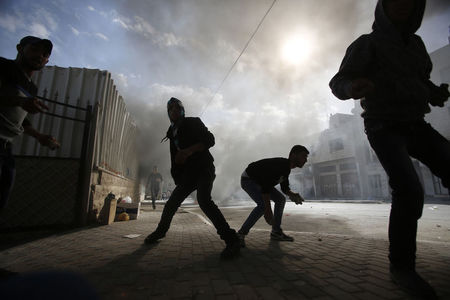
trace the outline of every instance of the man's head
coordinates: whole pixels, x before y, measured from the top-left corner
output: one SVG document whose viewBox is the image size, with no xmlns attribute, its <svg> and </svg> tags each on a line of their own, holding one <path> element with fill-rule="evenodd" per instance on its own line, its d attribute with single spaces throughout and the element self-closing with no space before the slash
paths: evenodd
<svg viewBox="0 0 450 300">
<path fill-rule="evenodd" d="M 291 167 L 293 168 L 297 167 L 301 168 L 306 163 L 309 152 L 304 146 L 300 145 L 294 145 L 290 151 L 289 155 L 289 159 L 291 163 Z"/>
<path fill-rule="evenodd" d="M 37 37 L 31 36 L 27 36 L 22 38 L 20 42 L 16 47 L 18 52 L 16 59 L 23 67 L 30 71 L 36 71 L 42 69 L 48 62 L 53 46 L 50 40 L 46 39 L 41 39 Z"/>
<path fill-rule="evenodd" d="M 407 25 L 414 11 L 416 4 L 416 0 L 383 0 L 383 4 L 385 12 L 390 21 L 395 25 L 401 27 Z"/>
<path fill-rule="evenodd" d="M 157 166 L 154 166 L 153 168 L 153 172 L 156 173 L 158 172 L 158 170 Z"/>
<path fill-rule="evenodd" d="M 168 101 L 167 105 L 167 109 L 170 121 L 174 123 L 180 119 L 184 117 L 185 113 L 183 104 L 182 103 L 179 99 L 173 97 Z"/>
</svg>

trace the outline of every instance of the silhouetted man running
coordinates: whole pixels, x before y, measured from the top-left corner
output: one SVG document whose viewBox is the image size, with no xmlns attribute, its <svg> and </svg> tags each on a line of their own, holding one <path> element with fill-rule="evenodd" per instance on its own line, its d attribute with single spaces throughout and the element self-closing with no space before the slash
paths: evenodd
<svg viewBox="0 0 450 300">
<path fill-rule="evenodd" d="M 221 257 L 225 259 L 232 258 L 238 256 L 240 250 L 239 241 L 235 230 L 231 229 L 220 210 L 211 198 L 211 193 L 215 176 L 214 160 L 209 150 L 215 143 L 214 135 L 205 127 L 200 118 L 189 117 L 185 117 L 185 112 L 181 101 L 175 98 L 171 98 L 168 102 L 167 107 L 169 118 L 171 123 L 166 136 L 170 141 L 171 167 L 171 173 L 176 186 L 164 207 L 159 224 L 154 232 L 147 236 L 145 240 L 145 244 L 151 244 L 164 237 L 170 226 L 171 221 L 176 211 L 183 201 L 195 190 L 197 190 L 197 200 L 199 205 L 202 210 L 214 225 L 221 239 L 225 241 L 227 247 L 221 252 Z"/>
<path fill-rule="evenodd" d="M 414 33 L 419 29 L 423 16 L 426 2 L 422 0 L 380 0 L 377 4 L 372 33 L 361 36 L 349 46 L 338 72 L 329 83 L 334 94 L 340 99 L 361 99 L 365 129 L 370 143 L 389 178 L 389 183 L 392 190 L 392 203 L 389 224 L 389 248 L 390 270 L 392 280 L 405 290 L 413 295 L 429 299 L 436 298 L 435 292 L 430 285 L 417 274 L 415 269 L 417 221 L 421 217 L 424 203 L 424 192 L 420 181 L 410 157 L 414 157 L 429 167 L 432 172 L 441 179 L 446 188 L 450 188 L 450 142 L 424 121 L 424 115 L 430 112 L 430 105 L 442 107 L 449 97 L 448 84 L 437 86 L 429 80 L 432 64 L 422 39 Z"/>
</svg>

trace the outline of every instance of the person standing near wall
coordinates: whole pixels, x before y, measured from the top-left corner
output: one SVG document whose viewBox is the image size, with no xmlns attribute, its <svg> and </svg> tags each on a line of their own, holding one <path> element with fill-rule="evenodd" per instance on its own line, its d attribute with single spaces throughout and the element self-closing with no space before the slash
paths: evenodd
<svg viewBox="0 0 450 300">
<path fill-rule="evenodd" d="M 389 254 L 391 279 L 401 288 L 412 295 L 427 299 L 435 299 L 436 295 L 433 289 L 416 271 L 416 240 L 418 221 L 422 214 L 425 193 L 410 157 L 416 158 L 430 168 L 433 174 L 440 178 L 445 188 L 450 188 L 450 142 L 424 120 L 424 115 L 430 112 L 429 105 L 442 107 L 450 95 L 447 84 L 436 85 L 430 81 L 432 64 L 422 39 L 414 33 L 420 28 L 426 4 L 426 0 L 379 0 L 376 7 L 373 31 L 360 37 L 349 46 L 338 72 L 329 83 L 335 96 L 342 100 L 351 99 L 361 99 L 365 129 L 370 144 L 387 174 L 392 192 L 392 203 L 389 222 Z"/>
<path fill-rule="evenodd" d="M 156 207 L 155 203 L 157 198 L 159 197 L 161 190 L 161 185 L 163 180 L 162 176 L 158 171 L 158 170 L 157 166 L 154 166 L 153 169 L 152 173 L 150 174 L 148 178 L 147 185 L 150 189 L 152 202 L 153 209 L 157 208 Z"/>
<path fill-rule="evenodd" d="M 15 173 L 15 162 L 12 152 L 12 143 L 14 138 L 24 133 L 37 139 L 42 146 L 46 146 L 53 150 L 59 147 L 59 144 L 54 137 L 39 132 L 33 128 L 30 122 L 26 117 L 28 113 L 34 114 L 41 113 L 49 108 L 44 103 L 35 98 L 37 94 L 37 86 L 32 82 L 31 77 L 35 71 L 41 70 L 48 62 L 53 46 L 51 41 L 32 36 L 26 36 L 20 40 L 20 42 L 16 47 L 18 52 L 15 60 L 6 59 L 0 56 L 0 173 L 0 212 L 6 207 L 14 181 Z"/>
</svg>

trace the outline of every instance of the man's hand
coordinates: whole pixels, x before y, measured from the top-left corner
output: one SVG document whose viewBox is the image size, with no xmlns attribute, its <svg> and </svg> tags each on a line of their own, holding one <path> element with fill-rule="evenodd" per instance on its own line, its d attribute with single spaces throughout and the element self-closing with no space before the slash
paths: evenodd
<svg viewBox="0 0 450 300">
<path fill-rule="evenodd" d="M 360 99 L 373 92 L 375 88 L 375 87 L 374 83 L 370 80 L 365 78 L 360 78 L 352 80 L 351 84 L 351 88 L 349 92 L 350 94 L 349 96 L 354 99 Z"/>
<path fill-rule="evenodd" d="M 429 103 L 433 106 L 443 107 L 445 102 L 447 101 L 450 95 L 450 93 L 448 89 L 449 85 L 447 84 L 441 84 L 440 86 L 432 90 Z"/>
<path fill-rule="evenodd" d="M 38 136 L 37 139 L 41 145 L 45 146 L 51 149 L 52 150 L 54 150 L 60 147 L 60 145 L 54 137 L 50 135 L 46 135 L 42 134 Z"/>
<path fill-rule="evenodd" d="M 290 200 L 297 204 L 297 205 L 299 204 L 301 205 L 303 203 L 304 199 L 297 193 L 291 193 L 289 196 Z"/>
<path fill-rule="evenodd" d="M 31 114 L 36 114 L 34 113 L 42 112 L 49 109 L 43 102 L 35 98 L 29 97 L 31 98 L 25 98 L 21 103 L 21 107 L 26 111 Z"/>
<path fill-rule="evenodd" d="M 273 215 L 271 207 L 270 206 L 265 208 L 264 217 L 266 221 L 269 225 L 272 225 Z"/>
</svg>

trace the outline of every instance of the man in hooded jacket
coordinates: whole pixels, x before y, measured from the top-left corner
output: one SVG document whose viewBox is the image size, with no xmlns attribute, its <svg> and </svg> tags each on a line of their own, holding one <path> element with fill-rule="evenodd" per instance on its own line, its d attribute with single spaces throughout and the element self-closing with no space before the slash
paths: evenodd
<svg viewBox="0 0 450 300">
<path fill-rule="evenodd" d="M 430 299 L 436 296 L 431 286 L 415 272 L 417 222 L 423 212 L 424 192 L 410 157 L 417 159 L 429 167 L 433 174 L 440 178 L 446 188 L 450 188 L 450 142 L 424 121 L 424 115 L 430 112 L 429 105 L 442 107 L 449 97 L 448 84 L 437 86 L 430 81 L 432 64 L 422 39 L 414 33 L 420 28 L 426 4 L 426 0 L 379 0 L 376 7 L 373 31 L 360 37 L 349 46 L 338 72 L 329 83 L 335 96 L 342 100 L 351 99 L 361 99 L 365 129 L 370 144 L 387 174 L 392 192 L 392 203 L 389 224 L 389 248 L 390 270 L 392 280 L 409 293 Z"/>
<path fill-rule="evenodd" d="M 171 174 L 175 182 L 176 186 L 164 207 L 159 224 L 155 231 L 145 238 L 145 244 L 151 244 L 164 237 L 170 226 L 171 221 L 176 211 L 183 201 L 195 190 L 197 190 L 197 200 L 201 209 L 212 222 L 221 238 L 226 244 L 226 248 L 221 252 L 221 257 L 226 259 L 236 257 L 239 253 L 240 249 L 239 240 L 235 230 L 230 228 L 223 215 L 215 203 L 211 200 L 211 194 L 215 173 L 214 160 L 209 150 L 215 143 L 214 135 L 207 128 L 199 118 L 191 117 L 185 117 L 184 107 L 181 101 L 176 98 L 171 98 L 168 102 L 167 106 L 169 118 L 171 123 L 166 136 L 170 141 L 171 167 Z"/>
</svg>

